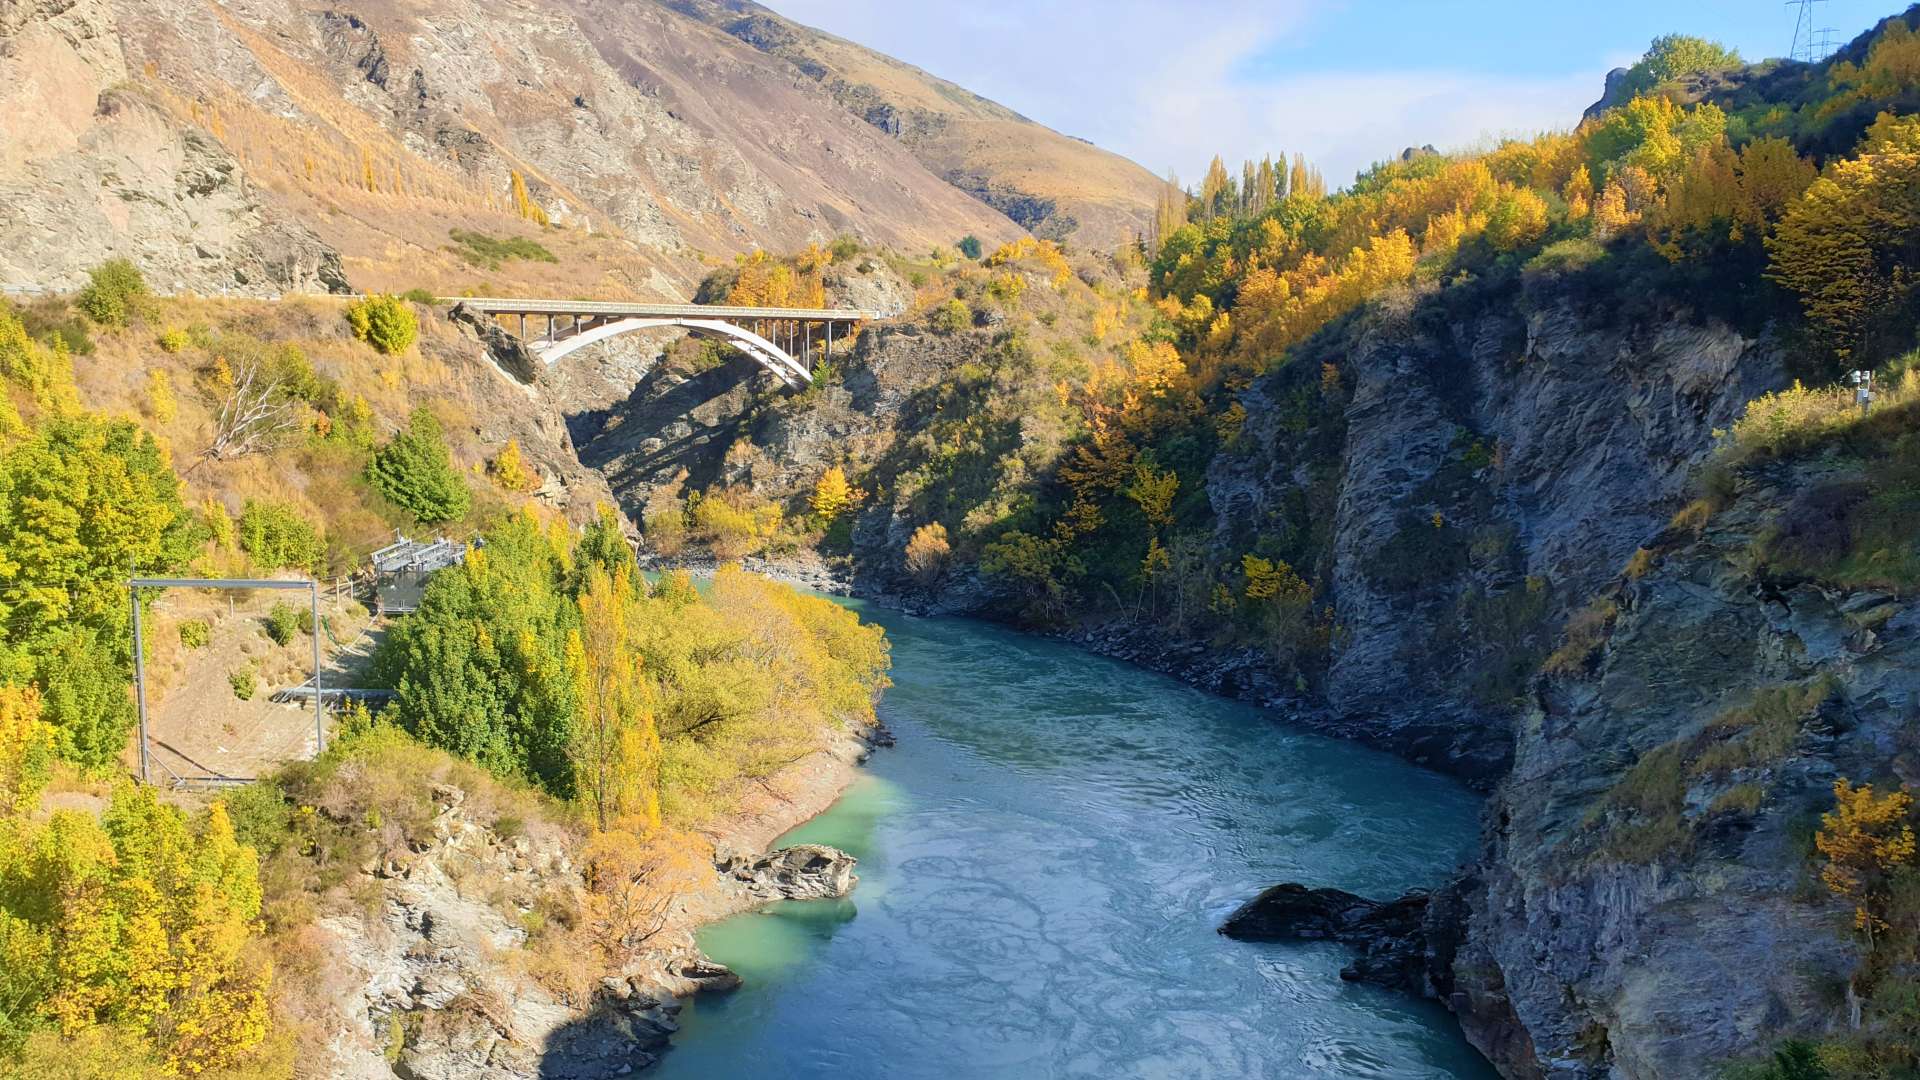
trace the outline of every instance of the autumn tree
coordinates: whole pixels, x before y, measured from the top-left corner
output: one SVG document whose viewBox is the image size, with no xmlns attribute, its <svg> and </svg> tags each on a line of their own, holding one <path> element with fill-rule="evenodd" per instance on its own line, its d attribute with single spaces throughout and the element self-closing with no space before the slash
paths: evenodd
<svg viewBox="0 0 1920 1080">
<path fill-rule="evenodd" d="M 831 523 L 849 510 L 863 494 L 850 483 L 842 466 L 834 465 L 827 469 L 816 481 L 809 502 L 810 509 L 822 523 Z"/>
<path fill-rule="evenodd" d="M 387 294 L 375 294 L 363 298 L 348 306 L 346 316 L 355 337 L 371 346 L 380 353 L 390 355 L 404 352 L 414 344 L 418 333 L 418 319 L 410 304 L 400 298 Z"/>
<path fill-rule="evenodd" d="M 569 639 L 567 663 L 578 681 L 575 698 L 579 714 L 575 724 L 572 757 L 577 774 L 576 789 L 591 808 L 600 831 L 623 819 L 633 818 L 644 833 L 660 825 L 659 779 L 660 741 L 648 700 L 647 684 L 636 654 L 633 620 L 637 617 L 636 595 L 629 574 L 623 569 L 611 574 L 595 566 L 579 599 L 580 626 Z"/>
<path fill-rule="evenodd" d="M 527 464 L 517 439 L 510 439 L 489 465 L 489 471 L 496 483 L 506 490 L 514 492 L 528 492 L 538 487 L 541 482 L 539 475 Z"/>
<path fill-rule="evenodd" d="M 1157 195 L 1153 233 L 1149 245 L 1149 256 L 1156 256 L 1167 238 L 1187 223 L 1188 199 L 1175 174 L 1170 171 Z"/>
<path fill-rule="evenodd" d="M 49 1027 L 70 1038 L 107 1026 L 136 1032 L 169 1073 L 199 1074 L 240 1064 L 266 1037 L 270 1024 L 269 1001 L 272 967 L 256 943 L 261 899 L 255 852 L 239 843 L 224 807 L 216 803 L 197 824 L 144 788 L 122 784 L 99 820 L 78 811 L 59 810 L 41 822 L 16 811 L 0 818 L 0 1040 L 16 1039 L 35 1028 Z M 20 744 L 0 730 L 0 775 L 18 774 L 9 761 Z M 23 712 L 17 699 L 0 706 L 0 729 L 16 729 Z"/>
<path fill-rule="evenodd" d="M 923 584 L 929 584 L 944 570 L 951 555 L 951 546 L 945 526 L 937 521 L 918 527 L 909 539 L 904 551 L 904 562 L 908 572 Z"/>
<path fill-rule="evenodd" d="M 1872 360 L 1910 345 L 1920 273 L 1920 131 L 1908 127 L 1859 157 L 1835 162 L 1787 208 L 1767 246 L 1771 257 L 1769 275 L 1798 294 L 1808 319 L 1837 343 L 1834 350 L 1839 357 Z"/>
<path fill-rule="evenodd" d="M 1888 929 L 1887 915 L 1893 876 L 1916 862 L 1916 836 L 1910 820 L 1912 797 L 1898 790 L 1876 795 L 1872 784 L 1853 785 L 1843 777 L 1834 782 L 1835 809 L 1823 814 L 1815 839 L 1816 851 L 1825 859 L 1820 878 L 1833 894 L 1854 903 L 1854 924 L 1872 946 L 1877 934 Z"/>
</svg>

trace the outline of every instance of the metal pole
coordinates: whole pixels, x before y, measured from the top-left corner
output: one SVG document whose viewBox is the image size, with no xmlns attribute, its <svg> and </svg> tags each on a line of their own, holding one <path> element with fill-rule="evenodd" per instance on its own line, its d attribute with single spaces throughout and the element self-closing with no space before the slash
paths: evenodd
<svg viewBox="0 0 1920 1080">
<path fill-rule="evenodd" d="M 130 584 L 134 658 L 139 744 L 139 765 L 142 784 L 150 783 L 148 716 L 144 679 L 144 672 L 142 619 L 139 601 L 138 587 Z"/>
<path fill-rule="evenodd" d="M 832 336 L 832 328 L 833 324 L 830 320 L 825 323 L 825 341 L 823 351 L 823 361 L 830 363 Z"/>
<path fill-rule="evenodd" d="M 324 718 L 320 638 L 322 627 L 320 619 L 319 592 L 317 580 L 312 580 L 310 593 L 312 622 L 312 650 L 315 694 L 314 707 L 316 742 L 316 758 L 325 748 Z"/>
</svg>

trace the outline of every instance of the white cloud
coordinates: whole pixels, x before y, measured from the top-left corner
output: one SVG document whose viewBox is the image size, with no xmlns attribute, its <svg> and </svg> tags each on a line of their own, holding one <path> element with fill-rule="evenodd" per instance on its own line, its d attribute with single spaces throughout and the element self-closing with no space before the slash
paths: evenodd
<svg viewBox="0 0 1920 1080">
<path fill-rule="evenodd" d="M 1132 158 L 1156 173 L 1173 168 L 1187 181 L 1195 180 L 1215 152 L 1233 162 L 1271 152 L 1304 152 L 1335 185 L 1347 182 L 1356 170 L 1411 145 L 1432 144 L 1444 149 L 1499 135 L 1569 126 L 1599 93 L 1602 71 L 1545 79 L 1448 70 L 1353 70 L 1267 77 L 1245 73 L 1249 60 L 1291 35 L 1306 33 L 1330 5 L 1301 0 L 1198 0 L 1177 6 L 1150 0 L 993 0 L 903 5 L 896 0 L 774 0 L 782 14 L 904 59 L 1056 128 Z"/>
</svg>

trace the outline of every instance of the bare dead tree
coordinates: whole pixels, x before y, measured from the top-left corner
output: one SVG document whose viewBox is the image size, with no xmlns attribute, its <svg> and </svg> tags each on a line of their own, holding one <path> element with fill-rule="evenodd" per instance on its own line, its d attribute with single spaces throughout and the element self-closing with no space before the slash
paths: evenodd
<svg viewBox="0 0 1920 1080">
<path fill-rule="evenodd" d="M 272 449 L 283 436 L 300 425 L 302 403 L 288 391 L 285 377 L 257 357 L 248 357 L 240 363 L 216 410 L 214 439 L 202 452 L 199 464 L 209 460 L 232 460 Z"/>
</svg>

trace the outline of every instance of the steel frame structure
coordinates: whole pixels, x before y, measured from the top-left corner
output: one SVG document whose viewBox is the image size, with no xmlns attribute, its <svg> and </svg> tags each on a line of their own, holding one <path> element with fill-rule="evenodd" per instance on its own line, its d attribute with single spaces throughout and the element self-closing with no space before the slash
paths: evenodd
<svg viewBox="0 0 1920 1080">
<path fill-rule="evenodd" d="M 144 667 L 143 629 L 140 596 L 140 589 L 191 588 L 233 590 L 308 590 L 310 597 L 316 755 L 325 749 L 323 690 L 321 670 L 319 588 L 318 580 L 153 578 L 136 578 L 129 579 L 138 724 L 140 781 L 151 785 L 151 759 Z M 176 781 L 214 784 L 244 782 L 250 779 L 217 775 L 187 777 L 173 774 Z"/>
</svg>

